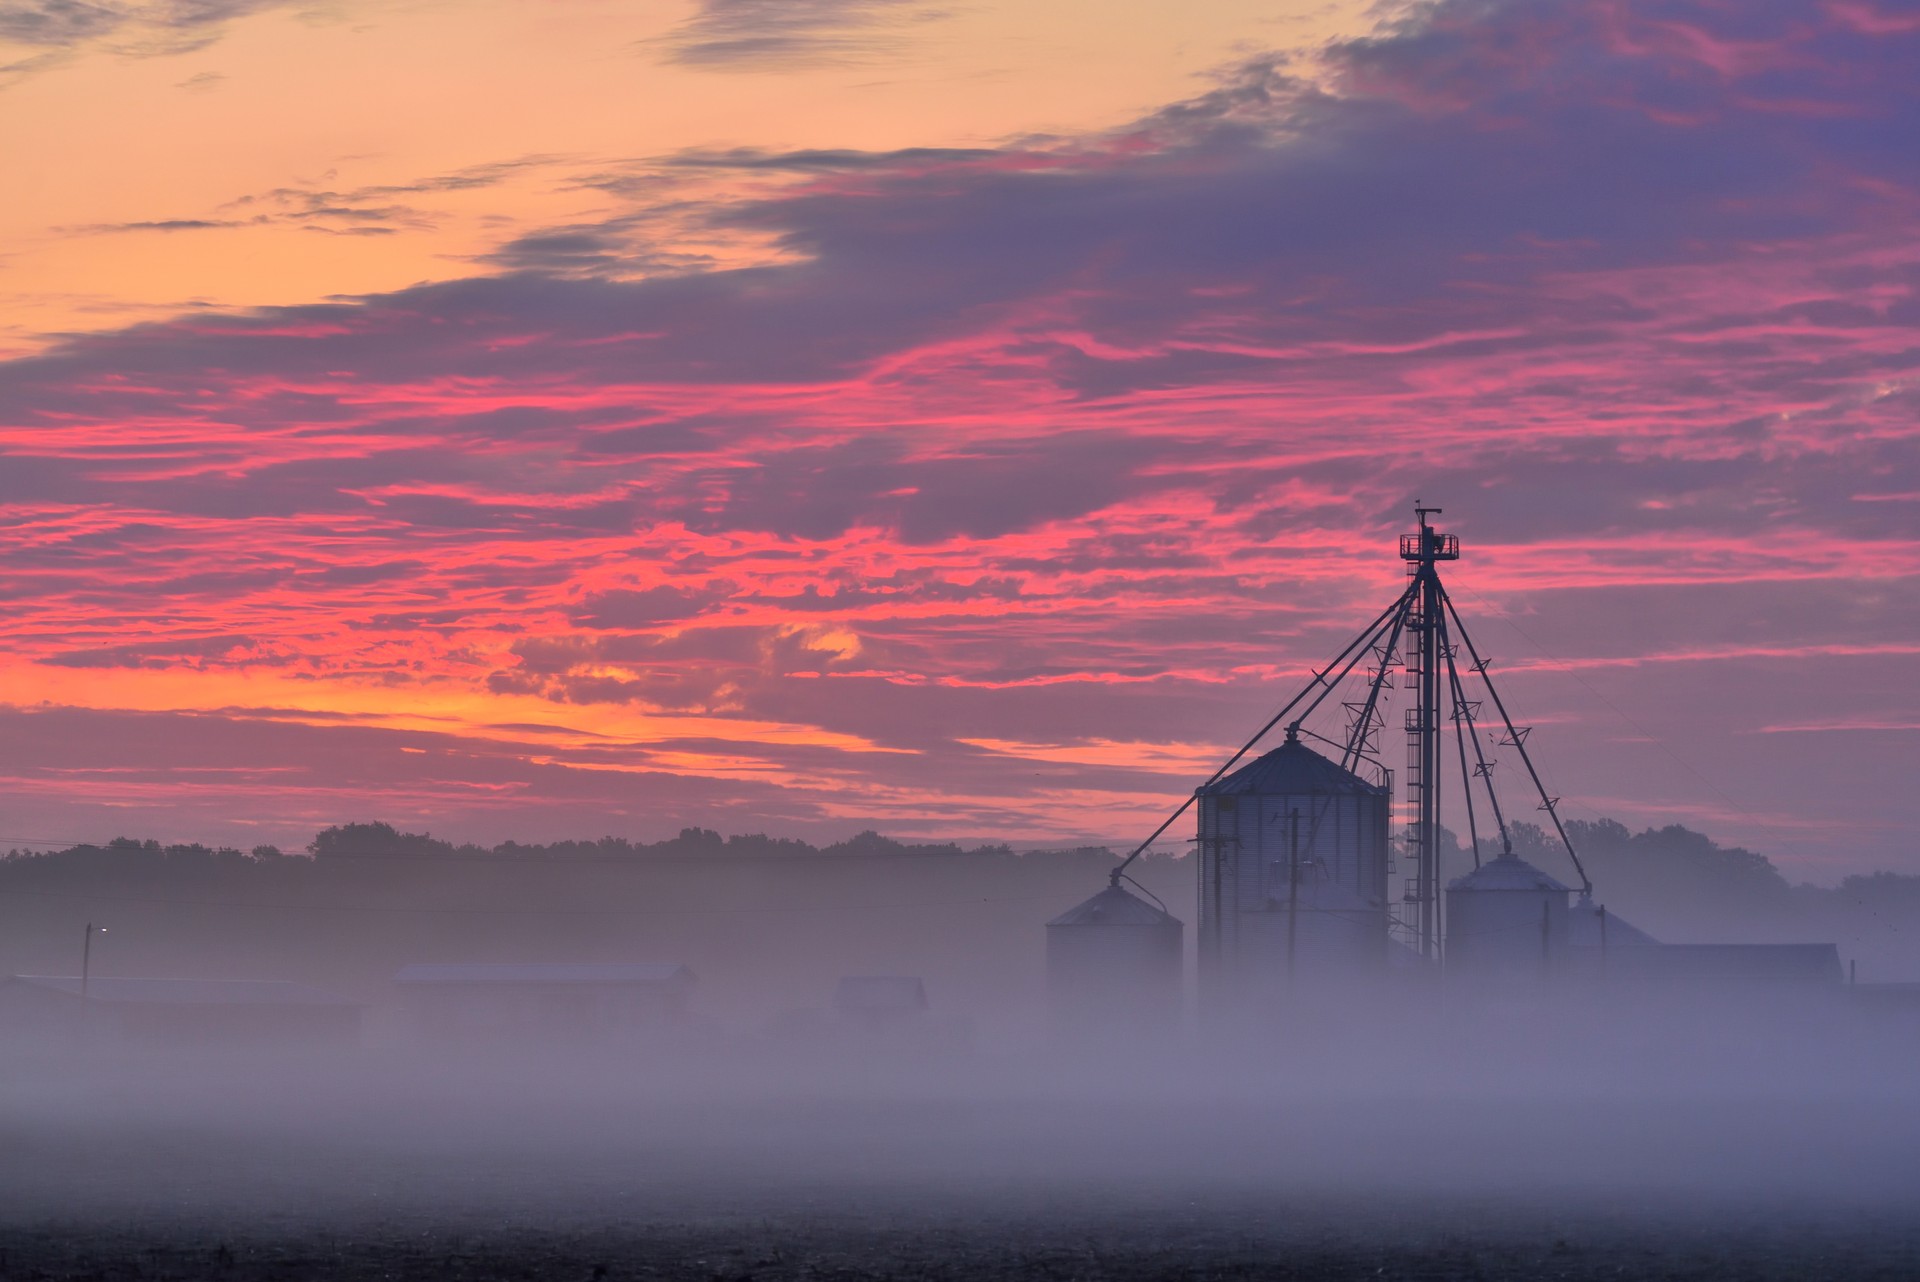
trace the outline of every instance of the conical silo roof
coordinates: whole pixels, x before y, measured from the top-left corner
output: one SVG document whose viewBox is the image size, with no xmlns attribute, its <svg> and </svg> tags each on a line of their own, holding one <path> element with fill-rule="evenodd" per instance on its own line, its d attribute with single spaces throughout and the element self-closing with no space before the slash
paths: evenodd
<svg viewBox="0 0 1920 1282">
<path fill-rule="evenodd" d="M 1570 893 L 1571 888 L 1527 862 L 1511 855 L 1503 855 L 1485 863 L 1475 870 L 1449 882 L 1448 890 L 1482 892 L 1517 891 Z"/>
<path fill-rule="evenodd" d="M 1309 748 L 1295 738 L 1290 740 L 1222 779 L 1199 790 L 1202 796 L 1302 794 L 1382 795 L 1384 789 L 1370 783 Z"/>
<path fill-rule="evenodd" d="M 1048 926 L 1151 926 L 1178 925 L 1178 920 L 1154 905 L 1116 885 L 1112 885 L 1048 922 Z"/>
</svg>

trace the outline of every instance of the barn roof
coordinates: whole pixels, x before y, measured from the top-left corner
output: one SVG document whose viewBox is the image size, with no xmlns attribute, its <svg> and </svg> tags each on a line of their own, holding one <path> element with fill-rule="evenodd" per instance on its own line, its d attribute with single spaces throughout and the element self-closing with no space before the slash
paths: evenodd
<svg viewBox="0 0 1920 1282">
<path fill-rule="evenodd" d="M 122 1005 L 225 1006 L 355 1006 L 359 1003 L 319 988 L 288 981 L 157 978 L 110 976 L 91 976 L 84 986 L 88 1001 Z M 8 984 L 69 995 L 77 999 L 82 995 L 82 982 L 79 976 L 13 975 L 6 980 Z"/>
<path fill-rule="evenodd" d="M 677 963 L 421 963 L 406 966 L 395 974 L 394 983 L 414 985 L 475 984 L 482 985 L 630 985 L 653 986 L 691 983 L 695 977 L 689 968 Z"/>
<path fill-rule="evenodd" d="M 1296 739 L 1290 740 L 1223 778 L 1198 790 L 1200 796 L 1298 794 L 1383 795 L 1385 790 L 1348 771 Z"/>
</svg>

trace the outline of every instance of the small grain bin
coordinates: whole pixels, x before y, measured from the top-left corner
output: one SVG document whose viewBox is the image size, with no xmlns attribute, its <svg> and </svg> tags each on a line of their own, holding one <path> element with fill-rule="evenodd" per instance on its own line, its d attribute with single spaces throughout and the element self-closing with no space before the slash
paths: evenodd
<svg viewBox="0 0 1920 1282">
<path fill-rule="evenodd" d="M 1363 977 L 1384 970 L 1388 937 L 1387 869 L 1390 790 L 1384 777 L 1374 782 L 1315 752 L 1291 734 L 1283 745 L 1198 791 L 1199 959 L 1202 993 L 1209 1003 L 1277 992 L 1296 971 L 1323 979 Z"/>
<path fill-rule="evenodd" d="M 1569 934 L 1569 887 L 1534 866 L 1509 854 L 1492 860 L 1447 885 L 1446 963 L 1450 972 L 1484 976 L 1536 976 L 1552 972 L 1564 958 Z"/>
<path fill-rule="evenodd" d="M 1124 889 L 1117 882 L 1048 922 L 1046 930 L 1047 977 L 1050 1010 L 1057 1028 L 1078 1034 L 1104 1036 L 1162 1031 L 1178 1023 L 1182 994 L 1183 970 L 1183 924 L 1163 909 Z"/>
</svg>

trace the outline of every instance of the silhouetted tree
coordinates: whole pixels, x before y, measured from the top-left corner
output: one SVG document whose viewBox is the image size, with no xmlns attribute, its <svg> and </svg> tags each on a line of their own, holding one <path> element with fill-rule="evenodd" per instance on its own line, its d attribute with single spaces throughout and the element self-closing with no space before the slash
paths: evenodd
<svg viewBox="0 0 1920 1282">
<path fill-rule="evenodd" d="M 452 854 L 455 848 L 450 843 L 434 839 L 428 834 L 403 833 L 384 822 L 352 823 L 327 828 L 316 835 L 306 848 L 316 859 L 411 857 Z"/>
</svg>

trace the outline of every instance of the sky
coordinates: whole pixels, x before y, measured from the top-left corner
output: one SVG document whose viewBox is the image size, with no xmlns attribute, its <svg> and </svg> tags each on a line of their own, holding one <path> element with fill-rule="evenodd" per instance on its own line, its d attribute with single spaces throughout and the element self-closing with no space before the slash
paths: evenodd
<svg viewBox="0 0 1920 1282">
<path fill-rule="evenodd" d="M 1444 0 L 1440 4 L 621 0 L 0 0 L 0 629 L 0 844 L 138 836 L 297 847 L 322 825 L 376 818 L 458 839 L 658 838 L 690 825 L 828 839 L 857 831 L 1035 844 L 1138 840 L 1401 589 L 1396 541 L 1420 498 L 1464 546 L 1448 580 L 1566 816 L 1697 827 L 1818 882 L 1877 867 L 1920 874 L 1913 789 L 1919 652 L 1920 6 L 1888 0 Z"/>
</svg>

